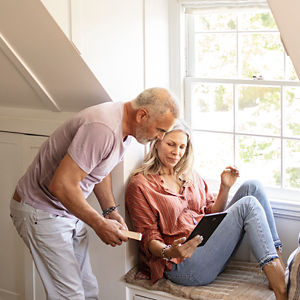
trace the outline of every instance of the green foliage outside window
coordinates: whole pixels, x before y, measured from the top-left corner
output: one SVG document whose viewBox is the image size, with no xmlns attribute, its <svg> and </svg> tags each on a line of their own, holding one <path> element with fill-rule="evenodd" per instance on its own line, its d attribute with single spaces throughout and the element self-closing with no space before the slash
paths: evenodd
<svg viewBox="0 0 300 300">
<path fill-rule="evenodd" d="M 300 143 L 288 139 L 293 138 L 300 138 L 300 123 L 296 115 L 300 115 L 300 88 L 281 88 L 281 86 L 246 85 L 214 83 L 200 83 L 194 85 L 192 91 L 192 125 L 194 129 L 232 132 L 234 119 L 238 137 L 238 158 L 242 163 L 250 166 L 253 161 L 261 161 L 266 163 L 266 171 L 271 181 L 275 186 L 280 187 L 283 181 L 283 187 L 300 189 Z M 274 19 L 269 11 L 267 12 L 236 14 L 213 14 L 194 16 L 195 40 L 195 63 L 193 76 L 214 78 L 219 79 L 224 78 L 251 79 L 255 76 L 261 76 L 266 80 L 298 80 L 296 74 L 289 59 L 285 54 Z M 287 152 L 295 161 L 299 160 L 294 167 L 290 161 L 281 169 L 280 161 Z M 281 152 L 280 141 L 283 133 L 286 150 Z M 236 101 L 236 111 L 234 115 L 234 105 Z M 211 154 L 210 149 L 207 149 L 207 155 Z M 207 162 L 214 158 L 206 157 Z M 247 138 L 250 133 L 251 139 Z M 204 153 L 202 148 L 200 153 Z"/>
</svg>

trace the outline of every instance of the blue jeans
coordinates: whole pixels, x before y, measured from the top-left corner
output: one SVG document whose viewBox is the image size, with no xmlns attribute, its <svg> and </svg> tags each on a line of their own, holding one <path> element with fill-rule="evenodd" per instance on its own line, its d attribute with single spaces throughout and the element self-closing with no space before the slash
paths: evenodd
<svg viewBox="0 0 300 300">
<path fill-rule="evenodd" d="M 227 215 L 219 226 L 204 246 L 198 247 L 190 258 L 186 259 L 180 264 L 173 264 L 172 270 L 165 273 L 166 278 L 178 284 L 189 286 L 205 285 L 211 283 L 225 267 L 228 261 L 239 244 L 244 234 L 248 235 L 251 249 L 254 255 L 262 268 L 266 264 L 278 256 L 276 249 L 282 247 L 281 242 L 278 236 L 270 204 L 259 182 L 255 181 L 246 181 L 238 190 L 229 204 L 226 208 Z"/>
</svg>

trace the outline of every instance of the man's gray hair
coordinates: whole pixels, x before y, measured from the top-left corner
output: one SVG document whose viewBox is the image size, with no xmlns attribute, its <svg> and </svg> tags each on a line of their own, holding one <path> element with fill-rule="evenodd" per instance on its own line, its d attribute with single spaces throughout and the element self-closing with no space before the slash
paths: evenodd
<svg viewBox="0 0 300 300">
<path fill-rule="evenodd" d="M 134 109 L 145 108 L 149 111 L 150 116 L 161 116 L 167 112 L 171 112 L 175 118 L 179 118 L 179 107 L 178 102 L 175 96 L 171 92 L 163 88 L 156 87 L 150 88 L 145 90 L 141 93 L 132 101 L 132 105 Z"/>
</svg>

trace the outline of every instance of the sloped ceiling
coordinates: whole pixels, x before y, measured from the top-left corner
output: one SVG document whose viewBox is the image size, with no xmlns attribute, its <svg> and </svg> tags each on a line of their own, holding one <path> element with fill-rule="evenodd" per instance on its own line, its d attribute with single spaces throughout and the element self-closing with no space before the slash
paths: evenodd
<svg viewBox="0 0 300 300">
<path fill-rule="evenodd" d="M 285 47 L 287 53 L 290 57 L 292 61 L 296 71 L 298 77 L 300 80 L 300 20 L 299 16 L 300 8 L 300 0 L 267 0 L 277 25 L 280 32 L 281 38 Z"/>
<path fill-rule="evenodd" d="M 103 102 L 111 101 L 110 97 L 85 63 L 75 48 L 52 18 L 40 0 L 28 0 L 24 1 L 14 0 L 0 1 L 0 106 L 33 108 L 34 109 L 43 109 L 55 111 L 77 111 L 89 106 Z"/>
</svg>

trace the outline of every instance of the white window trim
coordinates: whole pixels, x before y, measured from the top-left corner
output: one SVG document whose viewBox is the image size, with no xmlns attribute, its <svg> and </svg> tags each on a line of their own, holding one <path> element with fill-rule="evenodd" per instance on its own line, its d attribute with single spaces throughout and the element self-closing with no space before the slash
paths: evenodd
<svg viewBox="0 0 300 300">
<path fill-rule="evenodd" d="M 287 86 L 296 87 L 300 87 L 300 82 L 288 81 L 267 81 L 243 79 L 219 79 L 203 78 L 187 77 L 184 79 L 184 83 L 186 94 L 186 99 L 191 99 L 191 85 L 194 83 L 220 83 L 236 85 L 244 84 L 248 85 L 263 86 L 274 86 L 282 88 Z M 300 192 L 290 189 L 274 188 L 266 187 L 266 190 L 269 195 L 275 199 L 282 199 L 283 202 L 291 201 L 291 203 L 297 203 L 299 200 L 299 207 L 300 205 Z M 232 134 L 234 136 L 240 135 L 268 137 L 280 139 L 282 144 L 285 139 L 290 139 L 300 141 L 300 137 L 291 137 L 283 136 L 282 129 L 279 135 L 256 134 L 250 134 L 236 131 L 235 128 L 231 131 L 222 132 L 221 130 L 195 130 L 201 132 L 224 133 Z M 191 105 L 185 101 L 185 119 L 187 123 L 191 126 Z M 213 180 L 214 181 L 210 181 L 215 189 L 217 185 L 217 182 Z M 281 129 L 283 126 L 283 116 L 281 116 Z M 281 99 L 283 93 L 281 91 Z M 274 200 L 274 203 L 279 200 Z M 281 164 L 281 170 L 283 167 Z M 282 114 L 282 108 L 281 111 Z"/>
<path fill-rule="evenodd" d="M 190 78 L 185 77 L 185 46 L 185 25 L 184 8 L 180 0 L 178 1 L 169 1 L 169 7 L 170 35 L 171 37 L 169 42 L 170 44 L 170 88 L 177 96 L 179 98 L 181 107 L 183 108 L 185 118 L 187 114 L 185 105 L 186 99 L 184 94 L 187 82 Z M 289 201 L 282 197 L 279 199 L 270 199 L 275 216 L 290 219 L 300 220 L 300 194 L 299 197 L 299 202 Z M 295 85 L 294 81 L 291 85 Z M 254 85 L 257 82 L 253 82 Z"/>
</svg>

